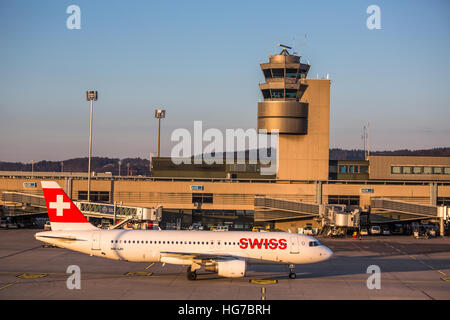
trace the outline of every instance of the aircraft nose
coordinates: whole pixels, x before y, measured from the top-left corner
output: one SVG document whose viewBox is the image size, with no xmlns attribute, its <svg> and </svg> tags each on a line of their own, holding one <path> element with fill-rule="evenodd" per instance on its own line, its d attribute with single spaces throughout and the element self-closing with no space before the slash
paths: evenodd
<svg viewBox="0 0 450 320">
<path fill-rule="evenodd" d="M 333 255 L 333 251 L 328 248 L 326 248 L 327 254 L 326 252 L 327 256 L 328 254 L 327 259 L 330 259 Z"/>
<path fill-rule="evenodd" d="M 329 259 L 333 256 L 333 252 L 328 248 L 324 246 L 324 247 L 320 248 L 322 249 L 320 253 L 321 259 L 322 257 L 321 261 L 325 261 Z"/>
</svg>

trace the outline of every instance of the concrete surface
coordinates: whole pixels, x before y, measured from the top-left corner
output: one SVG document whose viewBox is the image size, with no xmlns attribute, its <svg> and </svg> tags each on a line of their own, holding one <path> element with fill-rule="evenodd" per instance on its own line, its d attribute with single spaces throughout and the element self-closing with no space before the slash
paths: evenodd
<svg viewBox="0 0 450 320">
<path fill-rule="evenodd" d="M 43 248 L 41 243 L 33 238 L 33 234 L 42 230 L 34 229 L 2 230 L 0 232 L 0 299 L 155 299 L 180 300 L 247 299 L 256 300 L 293 299 L 297 300 L 314 299 L 450 299 L 450 237 L 418 240 L 409 237 L 391 236 L 367 237 L 361 240 L 318 238 L 335 253 L 331 260 L 317 264 L 296 266 L 297 280 L 288 279 L 288 266 L 250 266 L 246 277 L 235 279 L 220 278 L 215 274 L 199 271 L 198 281 L 190 281 L 186 279 L 184 267 L 156 264 L 148 267 L 148 264 L 114 261 L 86 255 L 59 248 Z M 69 276 L 66 272 L 68 265 L 78 265 L 81 270 L 81 290 L 69 290 L 65 284 Z M 381 289 L 367 289 L 367 279 L 372 275 L 365 272 L 370 265 L 378 265 L 381 270 Z M 277 280 L 276 284 L 264 283 L 260 284 L 249 282 L 256 279 Z"/>
</svg>

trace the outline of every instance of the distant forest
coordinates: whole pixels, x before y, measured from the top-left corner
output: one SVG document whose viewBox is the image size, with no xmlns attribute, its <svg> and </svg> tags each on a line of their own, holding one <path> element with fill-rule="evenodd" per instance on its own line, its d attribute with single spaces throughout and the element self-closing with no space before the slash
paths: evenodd
<svg viewBox="0 0 450 320">
<path fill-rule="evenodd" d="M 150 175 L 149 160 L 138 158 L 127 158 L 123 159 L 102 157 L 93 157 L 91 163 L 92 171 L 100 173 L 110 172 L 114 175 L 119 175 L 119 161 L 121 161 L 120 172 L 121 176 L 132 175 L 134 176 L 139 175 Z M 83 158 L 77 158 L 61 161 L 40 161 L 34 163 L 34 171 L 39 172 L 86 172 L 88 169 L 88 157 Z M 371 155 L 414 156 L 445 156 L 450 157 L 450 147 L 448 148 L 438 148 L 422 150 L 411 150 L 379 151 L 371 152 Z M 364 160 L 364 150 L 355 149 L 351 150 L 339 149 L 335 148 L 330 150 L 330 160 Z M 32 167 L 31 163 L 10 162 L 0 162 L 0 171 L 31 171 Z"/>
</svg>

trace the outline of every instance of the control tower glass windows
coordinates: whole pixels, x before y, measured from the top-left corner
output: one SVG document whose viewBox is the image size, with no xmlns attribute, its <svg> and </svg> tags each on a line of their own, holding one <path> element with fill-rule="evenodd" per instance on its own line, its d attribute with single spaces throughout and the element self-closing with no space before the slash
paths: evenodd
<svg viewBox="0 0 450 320">
<path fill-rule="evenodd" d="M 262 90 L 262 92 L 264 99 L 269 98 L 270 98 L 270 91 L 269 89 L 266 89 Z"/>
<path fill-rule="evenodd" d="M 265 69 L 264 71 L 263 69 L 264 76 L 267 80 L 267 78 L 272 78 L 272 74 L 270 69 Z"/>
<path fill-rule="evenodd" d="M 298 73 L 297 75 L 297 69 L 286 69 L 286 77 L 289 78 L 293 78 L 297 77 Z"/>
<path fill-rule="evenodd" d="M 297 92 L 297 90 L 295 89 L 286 89 L 286 98 L 296 98 Z"/>
<path fill-rule="evenodd" d="M 271 98 L 283 98 L 284 96 L 284 90 L 282 89 L 272 89 L 271 92 Z"/>
<path fill-rule="evenodd" d="M 284 69 L 272 69 L 273 78 L 284 78 Z"/>
</svg>

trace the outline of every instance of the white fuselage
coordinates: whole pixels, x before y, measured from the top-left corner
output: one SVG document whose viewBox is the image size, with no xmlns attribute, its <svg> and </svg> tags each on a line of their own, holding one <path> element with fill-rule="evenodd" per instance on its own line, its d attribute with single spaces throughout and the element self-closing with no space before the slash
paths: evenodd
<svg viewBox="0 0 450 320">
<path fill-rule="evenodd" d="M 64 248 L 95 256 L 103 257 L 116 260 L 122 260 L 136 262 L 164 262 L 176 264 L 189 264 L 184 260 L 168 257 L 171 253 L 178 254 L 198 254 L 227 256 L 244 259 L 249 263 L 258 264 L 304 264 L 320 262 L 329 259 L 332 255 L 332 251 L 322 245 L 314 238 L 310 236 L 283 232 L 237 232 L 191 231 L 135 230 L 112 230 L 80 231 L 54 231 L 40 232 L 35 235 L 36 239 L 48 243 Z"/>
</svg>

